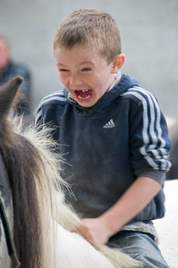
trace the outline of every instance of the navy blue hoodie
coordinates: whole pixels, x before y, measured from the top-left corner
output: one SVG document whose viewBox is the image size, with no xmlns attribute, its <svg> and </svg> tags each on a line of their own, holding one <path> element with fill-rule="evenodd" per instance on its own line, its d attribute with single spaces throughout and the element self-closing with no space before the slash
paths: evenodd
<svg viewBox="0 0 178 268">
<path fill-rule="evenodd" d="M 100 215 L 114 204 L 137 178 L 139 176 L 148 176 L 157 181 L 163 186 L 166 171 L 169 169 L 170 165 L 168 158 L 170 143 L 168 137 L 166 122 L 156 100 L 151 93 L 139 87 L 136 81 L 131 79 L 127 75 L 122 75 L 121 79 L 110 91 L 105 93 L 99 101 L 93 106 L 89 108 L 84 108 L 80 106 L 68 97 L 67 91 L 63 90 L 45 97 L 38 108 L 36 120 L 38 125 L 47 123 L 54 127 L 53 136 L 55 140 L 59 143 L 59 151 L 65 160 L 62 165 L 61 175 L 69 184 L 74 194 L 67 192 L 66 195 L 67 200 L 82 217 L 95 217 Z M 164 195 L 162 189 L 145 209 L 136 216 L 132 221 L 149 221 L 164 216 Z"/>
</svg>

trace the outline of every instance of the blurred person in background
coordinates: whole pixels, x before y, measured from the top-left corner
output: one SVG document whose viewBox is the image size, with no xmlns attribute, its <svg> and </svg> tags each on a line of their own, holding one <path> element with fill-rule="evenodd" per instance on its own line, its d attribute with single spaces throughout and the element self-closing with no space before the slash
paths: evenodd
<svg viewBox="0 0 178 268">
<path fill-rule="evenodd" d="M 16 115 L 19 116 L 23 115 L 23 118 L 25 125 L 31 122 L 32 117 L 31 108 L 32 103 L 31 99 L 32 87 L 32 83 L 31 73 L 28 67 L 24 64 L 18 63 L 20 62 L 15 62 L 11 57 L 11 53 L 9 44 L 8 39 L 4 36 L 0 34 L 0 85 L 6 82 L 13 77 L 19 75 L 24 79 L 18 95 L 14 103 L 13 110 L 12 109 L 11 114 L 12 116 Z"/>
</svg>

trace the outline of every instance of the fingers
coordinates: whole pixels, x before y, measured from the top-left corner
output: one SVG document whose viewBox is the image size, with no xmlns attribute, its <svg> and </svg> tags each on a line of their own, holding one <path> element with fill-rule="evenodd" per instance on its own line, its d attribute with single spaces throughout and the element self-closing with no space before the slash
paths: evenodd
<svg viewBox="0 0 178 268">
<path fill-rule="evenodd" d="M 93 245 L 93 241 L 92 236 L 89 229 L 85 226 L 84 225 L 81 225 L 77 226 L 74 230 L 73 228 L 73 232 L 75 232 L 82 236 L 83 238 Z"/>
<path fill-rule="evenodd" d="M 78 225 L 74 231 L 81 235 L 82 236 L 90 243 L 96 248 L 99 249 L 107 242 L 109 238 L 107 229 L 103 223 L 100 218 L 93 218 L 91 219 L 82 219 L 80 224 Z"/>
</svg>

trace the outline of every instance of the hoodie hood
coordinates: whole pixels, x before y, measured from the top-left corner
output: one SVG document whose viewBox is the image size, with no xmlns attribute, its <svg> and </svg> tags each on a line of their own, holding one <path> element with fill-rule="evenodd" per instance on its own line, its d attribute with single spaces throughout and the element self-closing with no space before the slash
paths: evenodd
<svg viewBox="0 0 178 268">
<path fill-rule="evenodd" d="M 68 98 L 71 104 L 75 106 L 76 110 L 80 113 L 86 116 L 89 115 L 100 112 L 103 112 L 115 99 L 119 97 L 129 89 L 133 87 L 138 86 L 138 82 L 135 80 L 130 78 L 128 75 L 122 74 L 121 78 L 117 84 L 109 91 L 108 91 L 100 98 L 96 104 L 91 107 L 88 108 L 80 106 L 79 104 L 69 97 L 70 98 Z"/>
</svg>

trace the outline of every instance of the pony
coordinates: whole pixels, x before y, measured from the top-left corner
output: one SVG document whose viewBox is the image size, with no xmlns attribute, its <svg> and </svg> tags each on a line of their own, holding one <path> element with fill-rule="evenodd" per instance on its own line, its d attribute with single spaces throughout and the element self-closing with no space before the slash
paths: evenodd
<svg viewBox="0 0 178 268">
<path fill-rule="evenodd" d="M 21 127 L 21 120 L 12 120 L 9 115 L 14 100 L 19 87 L 22 81 L 22 77 L 16 77 L 0 87 L 0 189 L 1 205 L 2 211 L 0 221 L 0 263 L 3 268 L 17 267 L 26 268 L 113 268 L 127 268 L 142 267 L 142 264 L 117 249 L 112 249 L 106 246 L 97 249 L 82 237 L 73 231 L 80 221 L 79 217 L 65 202 L 63 191 L 63 187 L 68 187 L 59 174 L 59 170 L 61 158 L 53 151 L 56 145 L 50 136 L 50 129 L 44 128 L 37 130 L 32 126 L 27 128 Z"/>
</svg>

